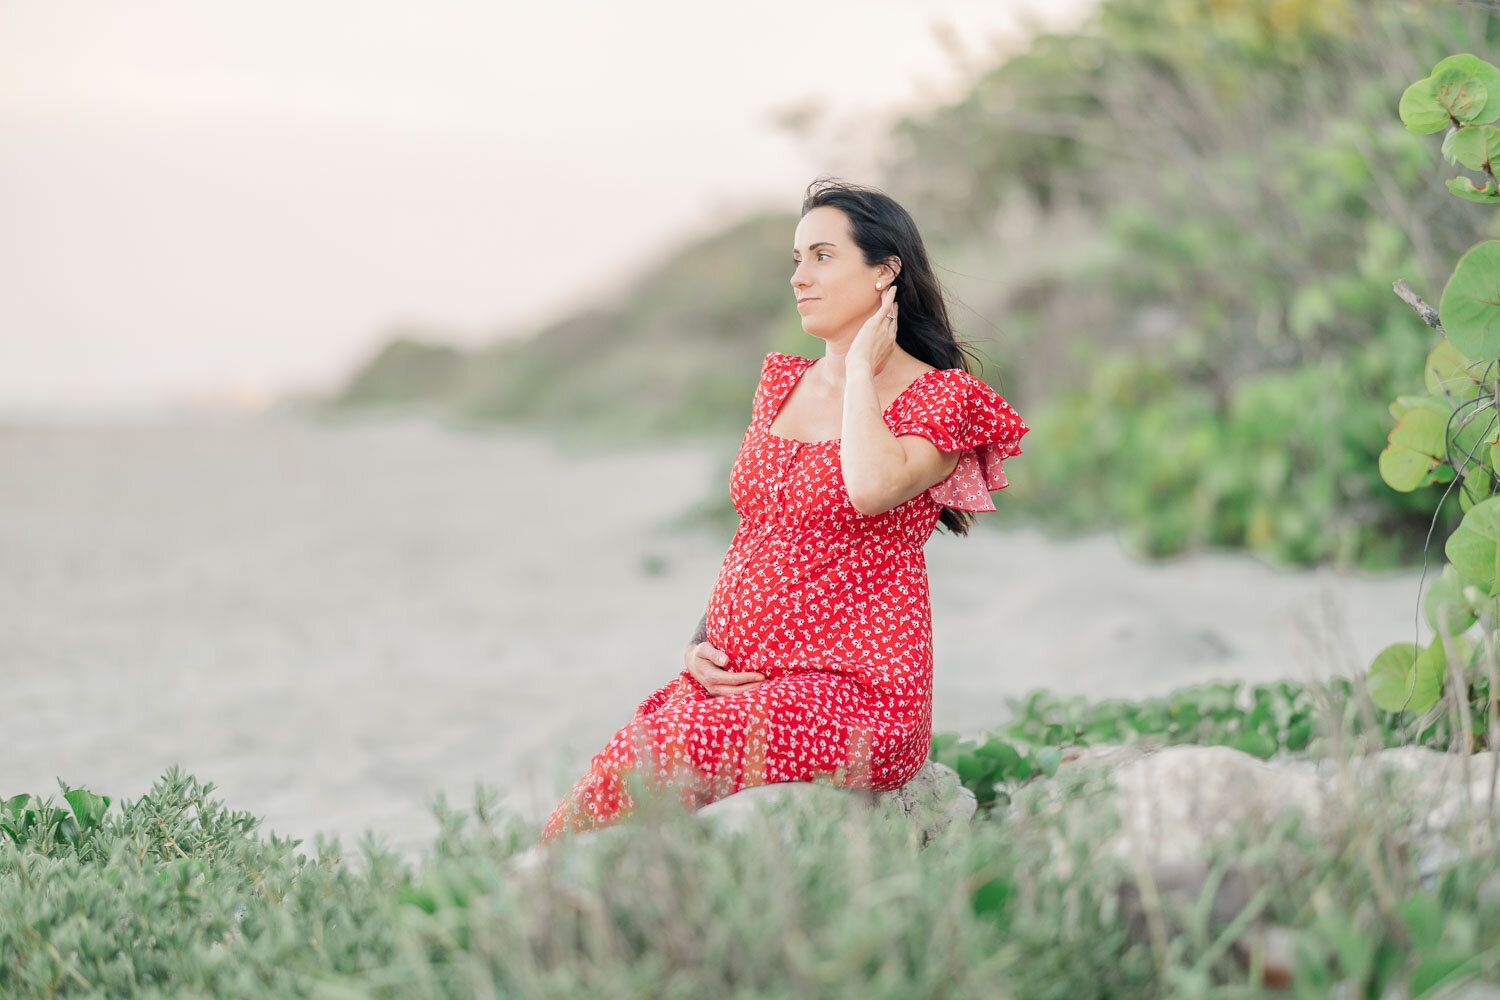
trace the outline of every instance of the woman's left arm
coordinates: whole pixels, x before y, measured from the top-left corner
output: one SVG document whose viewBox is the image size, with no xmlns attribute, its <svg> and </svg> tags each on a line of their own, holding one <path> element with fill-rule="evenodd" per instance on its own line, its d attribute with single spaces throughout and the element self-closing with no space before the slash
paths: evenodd
<svg viewBox="0 0 1500 1000">
<path fill-rule="evenodd" d="M 851 505 L 864 516 L 875 516 L 886 512 L 947 478 L 955 470 L 961 454 L 944 452 L 920 435 L 895 436 L 885 422 L 874 385 L 874 374 L 884 364 L 895 344 L 896 314 L 893 285 L 882 297 L 882 307 L 866 322 L 852 344 L 845 360 L 845 380 L 840 457 L 842 474 Z"/>
</svg>

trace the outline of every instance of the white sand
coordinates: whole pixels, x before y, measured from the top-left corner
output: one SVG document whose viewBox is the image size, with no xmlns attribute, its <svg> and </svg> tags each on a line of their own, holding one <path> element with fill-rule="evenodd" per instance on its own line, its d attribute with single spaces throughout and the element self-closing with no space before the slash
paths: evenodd
<svg viewBox="0 0 1500 1000">
<path fill-rule="evenodd" d="M 56 776 L 118 799 L 139 797 L 174 761 L 209 782 L 229 807 L 266 817 L 261 831 L 301 837 L 311 853 L 315 830 L 340 835 L 347 859 L 365 829 L 414 858 L 438 830 L 430 805 L 440 788 L 453 808 L 469 811 L 476 781 L 501 792 L 500 805 L 539 823 L 642 698 L 681 669 L 681 652 L 703 608 L 729 539 L 665 531 L 663 524 L 715 488 L 706 451 L 648 451 L 578 459 L 532 439 L 470 435 L 413 423 L 327 428 L 269 419 L 114 428 L 0 429 L 0 795 L 57 792 Z M 966 540 L 937 534 L 928 545 L 936 653 L 935 728 L 974 733 L 1010 717 L 1004 699 L 1041 687 L 1098 698 L 1158 695 L 1187 684 L 1233 677 L 1253 682 L 1357 672 L 1388 642 L 1431 639 L 1425 623 L 1414 633 L 1418 572 L 1368 580 L 1322 571 L 1277 572 L 1244 555 L 1215 552 L 1148 566 L 1127 556 L 1109 533 L 1062 542 L 1032 530 L 978 530 Z"/>
</svg>

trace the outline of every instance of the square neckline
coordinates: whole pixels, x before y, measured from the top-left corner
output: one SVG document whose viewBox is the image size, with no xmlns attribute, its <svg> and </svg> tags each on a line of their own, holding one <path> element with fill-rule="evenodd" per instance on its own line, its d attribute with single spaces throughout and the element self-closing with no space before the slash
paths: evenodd
<svg viewBox="0 0 1500 1000">
<path fill-rule="evenodd" d="M 799 445 L 819 445 L 842 442 L 842 437 L 809 441 L 783 437 L 772 432 L 770 428 L 783 405 L 805 373 L 818 359 L 803 359 L 807 362 L 798 372 L 767 417 L 762 428 L 765 436 L 774 440 Z M 910 391 L 924 378 L 930 374 L 944 369 L 934 367 L 925 370 L 903 388 L 882 411 L 882 418 Z M 782 355 L 786 357 L 802 357 L 793 355 Z"/>
</svg>

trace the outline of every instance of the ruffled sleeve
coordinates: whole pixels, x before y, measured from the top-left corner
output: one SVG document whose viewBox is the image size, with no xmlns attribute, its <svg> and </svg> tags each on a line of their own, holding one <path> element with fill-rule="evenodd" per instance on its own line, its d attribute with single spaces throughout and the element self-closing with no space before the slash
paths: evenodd
<svg viewBox="0 0 1500 1000">
<path fill-rule="evenodd" d="M 966 511 L 987 512 L 997 509 L 989 494 L 1008 485 L 1001 461 L 1024 453 L 1018 443 L 1030 429 L 1017 412 L 990 385 L 960 369 L 942 369 L 940 374 L 930 374 L 904 400 L 891 427 L 893 435 L 917 434 L 925 437 L 943 452 L 962 452 L 958 464 L 951 476 L 926 491 L 937 504 Z"/>
</svg>

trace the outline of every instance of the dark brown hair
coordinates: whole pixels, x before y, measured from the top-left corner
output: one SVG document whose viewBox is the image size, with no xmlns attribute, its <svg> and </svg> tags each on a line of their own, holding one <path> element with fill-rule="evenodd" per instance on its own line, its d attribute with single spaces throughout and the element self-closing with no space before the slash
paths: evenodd
<svg viewBox="0 0 1500 1000">
<path fill-rule="evenodd" d="M 965 348 L 955 337 L 947 313 L 942 290 L 930 264 L 922 239 L 910 214 L 892 198 L 878 190 L 822 176 L 809 185 L 800 210 L 803 216 L 816 207 L 830 206 L 842 210 L 849 220 L 851 237 L 867 264 L 873 266 L 899 257 L 899 273 L 895 283 L 895 300 L 901 305 L 896 342 L 907 353 L 937 368 L 956 368 L 972 374 Z M 939 521 L 954 535 L 967 535 L 973 514 L 943 506 Z"/>
</svg>

